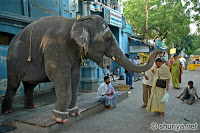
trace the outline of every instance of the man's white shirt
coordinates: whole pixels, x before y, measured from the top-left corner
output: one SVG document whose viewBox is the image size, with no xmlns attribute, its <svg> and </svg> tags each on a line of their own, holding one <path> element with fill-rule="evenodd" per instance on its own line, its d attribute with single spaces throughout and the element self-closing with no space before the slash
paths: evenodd
<svg viewBox="0 0 200 133">
<path fill-rule="evenodd" d="M 182 65 L 182 67 L 185 67 L 185 62 L 186 62 L 185 58 L 182 57 L 179 59 Z"/>
<path fill-rule="evenodd" d="M 155 62 L 154 64 L 150 69 L 145 72 L 142 73 L 146 73 L 145 74 L 148 78 L 148 79 L 147 81 L 144 76 L 143 80 L 143 84 L 151 86 L 153 85 L 154 73 L 153 75 L 152 71 L 156 65 L 155 66 Z"/>
<path fill-rule="evenodd" d="M 99 87 L 97 91 L 98 98 L 99 97 L 103 96 L 101 95 L 107 94 L 108 86 L 104 81 Z"/>
</svg>

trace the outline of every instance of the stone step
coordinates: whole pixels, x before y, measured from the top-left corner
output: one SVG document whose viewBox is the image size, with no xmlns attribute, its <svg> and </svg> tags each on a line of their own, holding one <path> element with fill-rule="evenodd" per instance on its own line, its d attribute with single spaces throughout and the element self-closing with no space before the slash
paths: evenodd
<svg viewBox="0 0 200 133">
<path fill-rule="evenodd" d="M 10 125 L 0 125 L 0 133 L 6 133 L 13 130 L 17 129 L 18 128 Z"/>
<path fill-rule="evenodd" d="M 17 133 L 26 131 L 36 133 L 53 133 L 58 131 L 64 128 L 66 128 L 70 125 L 74 123 L 90 116 L 94 114 L 102 111 L 106 109 L 103 103 L 98 102 L 98 99 L 95 91 L 94 93 L 89 93 L 81 95 L 78 97 L 77 106 L 79 107 L 81 114 L 81 116 L 75 117 L 70 118 L 69 122 L 65 124 L 57 123 L 53 118 L 52 120 L 51 113 L 53 108 L 55 104 L 51 104 L 46 106 L 37 108 L 38 109 L 27 110 L 21 111 L 23 112 L 16 111 L 10 116 L 5 116 L 4 119 L 3 123 L 17 127 L 17 129 L 9 133 Z M 118 102 L 128 97 L 128 92 L 126 91 L 119 91 L 119 95 Z"/>
</svg>

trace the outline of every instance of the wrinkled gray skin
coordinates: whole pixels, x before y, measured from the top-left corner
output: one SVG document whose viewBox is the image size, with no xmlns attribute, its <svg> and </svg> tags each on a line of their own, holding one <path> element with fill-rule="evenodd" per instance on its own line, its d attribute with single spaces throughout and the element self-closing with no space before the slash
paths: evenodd
<svg viewBox="0 0 200 133">
<path fill-rule="evenodd" d="M 81 62 L 79 46 L 83 47 L 87 58 L 91 59 L 103 68 L 103 56 L 105 55 L 116 61 L 120 65 L 126 69 L 131 71 L 140 72 L 145 71 L 152 67 L 156 55 L 160 51 L 155 51 L 150 55 L 148 63 L 143 66 L 137 66 L 129 61 L 124 55 L 118 46 L 118 44 L 113 34 L 104 20 L 100 16 L 94 15 L 84 17 L 78 20 L 72 18 L 68 18 L 56 16 L 43 17 L 34 26 L 32 37 L 32 49 L 31 54 L 32 58 L 32 62 L 27 62 L 29 49 L 30 33 L 33 23 L 29 25 L 20 32 L 12 41 L 9 47 L 7 57 L 8 85 L 5 97 L 2 104 L 2 112 L 11 111 L 12 107 L 13 99 L 21 81 L 23 82 L 24 87 L 25 101 L 24 103 L 25 107 L 34 107 L 33 93 L 34 87 L 38 84 L 44 82 L 52 82 L 55 87 L 57 100 L 54 109 L 60 112 L 69 112 L 69 115 L 57 112 L 53 111 L 53 118 L 60 122 L 67 122 L 70 115 L 73 116 L 79 115 L 79 109 L 68 111 L 76 106 L 78 89 L 80 80 L 80 62 Z"/>
</svg>

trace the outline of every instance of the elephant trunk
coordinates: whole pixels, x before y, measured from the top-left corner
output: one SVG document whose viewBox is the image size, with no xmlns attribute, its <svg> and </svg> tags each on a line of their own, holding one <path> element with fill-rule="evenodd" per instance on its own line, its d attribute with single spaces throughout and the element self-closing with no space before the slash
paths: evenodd
<svg viewBox="0 0 200 133">
<path fill-rule="evenodd" d="M 134 72 L 143 72 L 149 70 L 153 65 L 157 54 L 159 54 L 160 50 L 154 50 L 152 54 L 149 57 L 148 61 L 145 65 L 141 66 L 136 65 L 133 61 L 133 64 L 123 53 L 120 49 L 119 47 L 115 49 L 117 50 L 114 52 L 112 52 L 118 55 L 110 57 L 113 59 L 111 60 L 113 60 L 118 64 L 125 68 L 126 70 Z"/>
</svg>

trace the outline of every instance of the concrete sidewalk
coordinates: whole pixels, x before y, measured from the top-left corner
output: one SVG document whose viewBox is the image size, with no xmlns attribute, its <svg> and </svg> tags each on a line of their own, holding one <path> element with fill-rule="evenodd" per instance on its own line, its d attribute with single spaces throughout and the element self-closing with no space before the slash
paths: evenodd
<svg viewBox="0 0 200 133">
<path fill-rule="evenodd" d="M 83 94 L 78 96 L 77 105 L 79 107 L 81 114 L 81 116 L 70 118 L 70 120 L 67 124 L 63 124 L 57 123 L 53 118 L 52 120 L 51 113 L 53 108 L 55 104 L 51 104 L 55 99 L 55 93 L 56 92 L 52 91 L 51 92 L 45 93 L 36 97 L 36 103 L 38 103 L 39 107 L 35 109 L 27 109 L 23 108 L 23 98 L 21 97 L 16 98 L 15 101 L 14 105 L 13 105 L 15 112 L 10 114 L 1 114 L 0 118 L 2 123 L 7 125 L 11 125 L 18 128 L 15 130 L 11 131 L 11 133 L 26 132 L 34 133 L 38 132 L 43 133 L 51 133 L 58 132 L 56 131 L 63 129 L 61 128 L 66 128 L 72 124 L 75 123 L 96 113 L 103 112 L 101 111 L 107 110 L 102 102 L 98 102 L 97 94 L 98 93 L 94 92 Z M 119 97 L 118 102 L 128 97 L 128 92 L 119 91 Z M 0 128 L 0 132 L 4 129 Z M 41 104 L 42 103 L 39 104 L 39 102 L 44 102 Z M 40 100 L 44 100 L 45 101 L 40 101 Z"/>
</svg>

